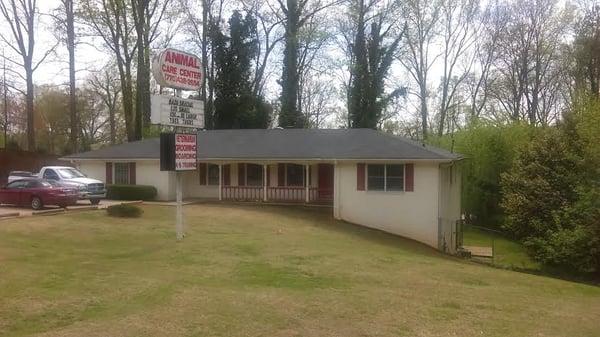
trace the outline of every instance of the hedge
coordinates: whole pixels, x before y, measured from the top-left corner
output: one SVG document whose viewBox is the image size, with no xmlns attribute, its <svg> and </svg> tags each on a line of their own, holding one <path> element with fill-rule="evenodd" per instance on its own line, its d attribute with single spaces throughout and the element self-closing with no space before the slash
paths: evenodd
<svg viewBox="0 0 600 337">
<path fill-rule="evenodd" d="M 118 205 L 114 205 L 107 207 L 107 212 L 109 216 L 128 218 L 136 218 L 142 216 L 143 210 L 135 205 L 125 204 L 120 204 Z"/>
<path fill-rule="evenodd" d="M 146 185 L 107 185 L 107 198 L 117 200 L 142 200 L 146 201 L 155 199 L 157 194 L 157 190 L 154 186 Z"/>
</svg>

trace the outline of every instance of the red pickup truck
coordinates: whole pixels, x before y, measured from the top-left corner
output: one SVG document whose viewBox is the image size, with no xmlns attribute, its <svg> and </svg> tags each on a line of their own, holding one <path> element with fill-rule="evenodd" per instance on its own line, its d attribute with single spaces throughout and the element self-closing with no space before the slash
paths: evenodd
<svg viewBox="0 0 600 337">
<path fill-rule="evenodd" d="M 64 186 L 57 183 L 48 181 L 43 179 L 33 178 L 26 178 L 13 181 L 0 189 L 0 204 L 24 205 L 28 205 L 35 210 L 41 209 L 45 205 L 56 205 L 63 207 L 76 204 L 79 197 L 79 192 L 77 188 Z"/>
</svg>

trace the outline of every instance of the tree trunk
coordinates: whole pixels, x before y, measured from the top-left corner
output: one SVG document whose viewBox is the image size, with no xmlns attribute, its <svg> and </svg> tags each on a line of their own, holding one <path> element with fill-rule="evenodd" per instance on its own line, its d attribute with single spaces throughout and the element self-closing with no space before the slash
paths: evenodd
<svg viewBox="0 0 600 337">
<path fill-rule="evenodd" d="M 287 0 L 287 20 L 285 26 L 285 43 L 282 80 L 281 109 L 279 119 L 279 126 L 284 127 L 300 128 L 304 127 L 302 120 L 299 116 L 298 105 L 297 107 L 298 97 L 298 39 L 299 19 L 298 4 L 297 0 Z"/>
<path fill-rule="evenodd" d="M 420 109 L 421 121 L 422 132 L 423 140 L 427 140 L 428 136 L 428 118 L 427 95 L 427 90 L 425 85 L 426 81 L 423 81 L 420 85 L 420 101 L 421 105 Z"/>
<path fill-rule="evenodd" d="M 66 0 L 64 3 L 66 12 L 67 38 L 67 47 L 69 55 L 69 99 L 70 121 L 70 140 L 71 150 L 74 154 L 78 152 L 78 147 L 79 125 L 77 113 L 76 98 L 75 61 L 75 40 L 74 23 L 73 0 Z"/>
<path fill-rule="evenodd" d="M 34 97 L 33 74 L 31 60 L 25 60 L 26 84 L 26 105 L 27 127 L 27 149 L 30 151 L 35 151 L 36 147 L 35 142 L 34 113 Z"/>
</svg>

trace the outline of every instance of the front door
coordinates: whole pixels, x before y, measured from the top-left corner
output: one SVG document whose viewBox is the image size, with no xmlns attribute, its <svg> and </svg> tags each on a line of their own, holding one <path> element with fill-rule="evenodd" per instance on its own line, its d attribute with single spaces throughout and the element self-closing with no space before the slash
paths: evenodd
<svg viewBox="0 0 600 337">
<path fill-rule="evenodd" d="M 334 166 L 331 164 L 318 164 L 318 195 L 320 200 L 328 201 L 333 199 L 333 186 Z"/>
</svg>

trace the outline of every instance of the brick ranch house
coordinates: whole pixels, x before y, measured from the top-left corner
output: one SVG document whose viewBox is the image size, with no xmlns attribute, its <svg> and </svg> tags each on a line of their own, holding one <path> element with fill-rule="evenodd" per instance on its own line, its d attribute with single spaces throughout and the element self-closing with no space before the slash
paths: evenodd
<svg viewBox="0 0 600 337">
<path fill-rule="evenodd" d="M 460 155 L 414 142 L 407 139 L 368 129 L 267 129 L 263 130 L 211 130 L 198 132 L 198 170 L 183 172 L 184 198 L 196 198 L 220 200 L 331 205 L 335 218 L 396 234 L 416 240 L 443 251 L 454 252 L 456 248 L 456 226 L 461 214 L 460 197 L 461 188 Z M 104 181 L 108 184 L 139 184 L 156 186 L 160 200 L 175 200 L 175 172 L 161 172 L 159 168 L 159 138 L 154 138 L 104 148 L 65 157 L 87 175 Z"/>
</svg>

